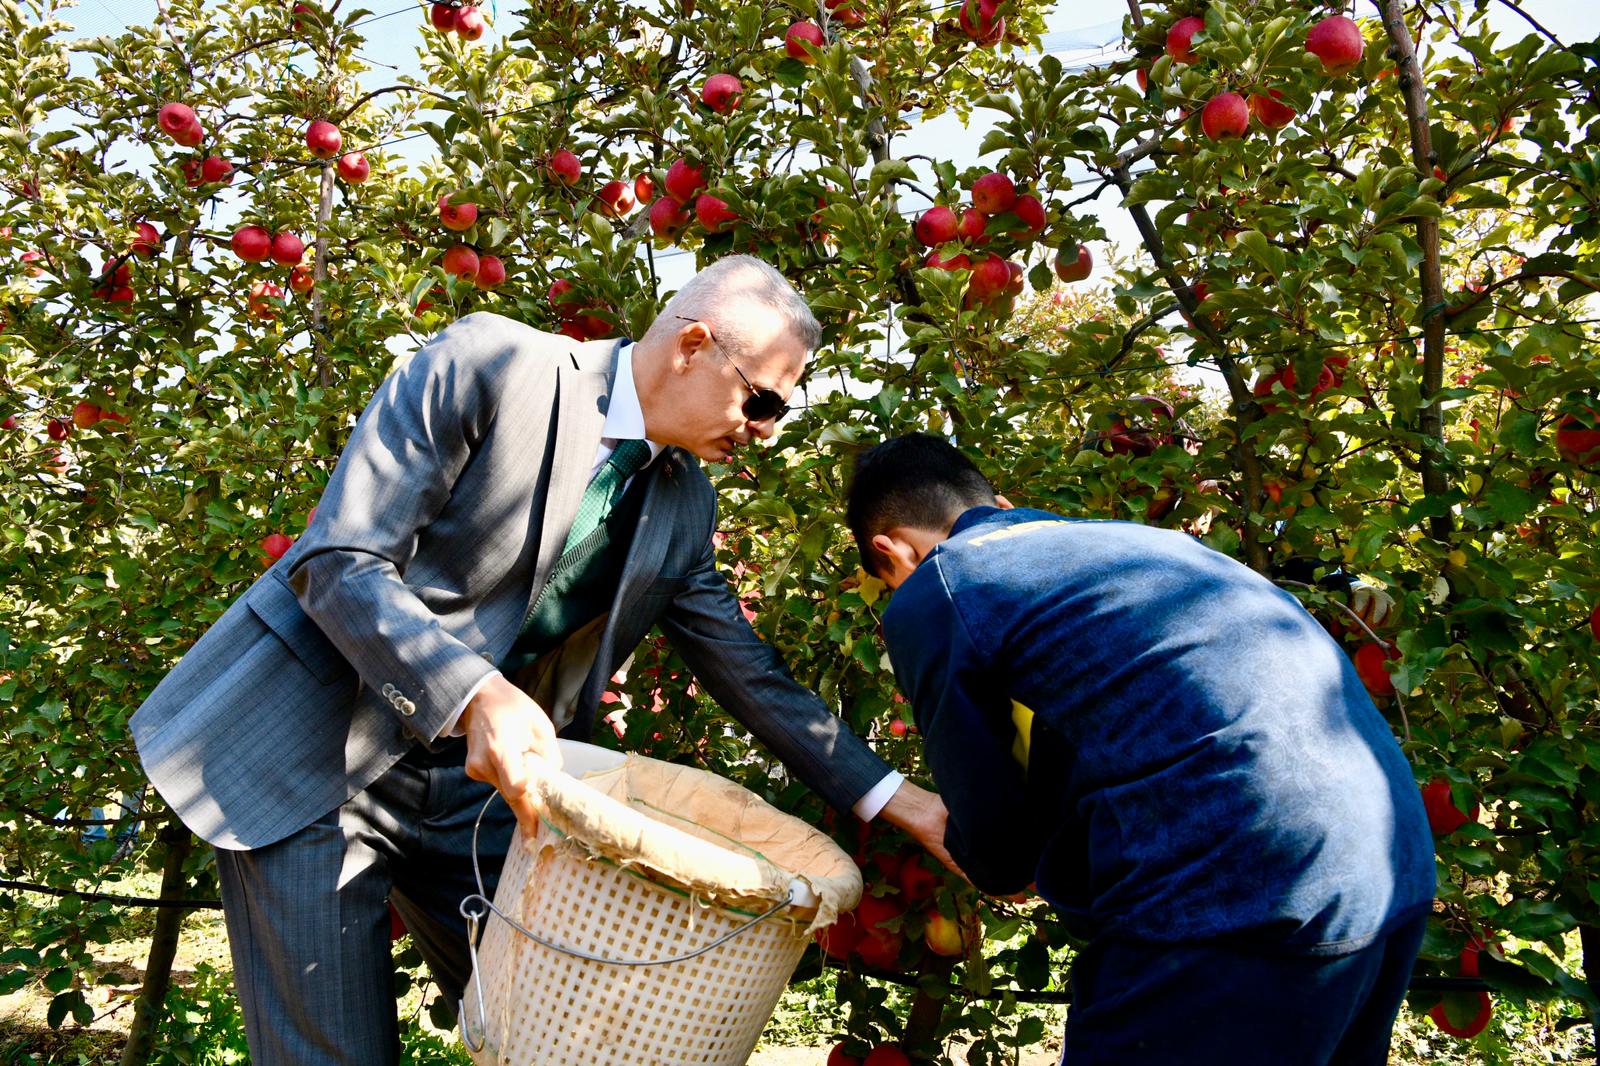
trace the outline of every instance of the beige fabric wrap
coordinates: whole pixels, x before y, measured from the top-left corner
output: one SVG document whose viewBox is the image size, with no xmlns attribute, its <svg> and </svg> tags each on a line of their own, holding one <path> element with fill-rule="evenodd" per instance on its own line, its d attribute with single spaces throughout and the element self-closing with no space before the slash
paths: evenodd
<svg viewBox="0 0 1600 1066">
<path fill-rule="evenodd" d="M 788 894 L 793 879 L 807 884 L 819 899 L 814 912 L 791 907 L 785 914 L 798 921 L 808 919 L 807 932 L 826 927 L 859 902 L 863 889 L 860 872 L 849 856 L 821 831 L 776 809 L 737 784 L 701 770 L 630 754 L 619 768 L 586 774 L 580 781 L 565 773 L 542 775 L 536 783 L 546 821 L 593 855 L 629 867 L 640 867 L 652 878 L 724 906 L 763 912 Z"/>
</svg>

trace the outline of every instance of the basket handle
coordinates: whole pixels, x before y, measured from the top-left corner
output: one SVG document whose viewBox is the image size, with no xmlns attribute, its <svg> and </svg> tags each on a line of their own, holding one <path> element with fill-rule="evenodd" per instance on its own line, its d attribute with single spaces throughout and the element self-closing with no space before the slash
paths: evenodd
<svg viewBox="0 0 1600 1066">
<path fill-rule="evenodd" d="M 540 946 L 577 958 L 607 965 L 630 967 L 661 966 L 689 961 L 724 944 L 778 913 L 793 902 L 792 890 L 766 911 L 693 951 L 661 959 L 631 960 L 611 959 L 547 940 L 523 927 L 486 897 L 478 856 L 478 836 L 483 815 L 499 793 L 495 790 L 486 800 L 475 822 L 472 843 L 472 860 L 478 891 L 464 898 L 458 908 L 468 925 L 467 937 L 474 987 L 477 994 L 478 1037 L 475 1043 L 469 1032 L 464 997 L 458 1001 L 458 1026 L 463 1043 L 475 1054 L 483 1049 L 487 1028 L 484 997 L 476 952 L 480 922 L 492 913 L 518 932 Z"/>
</svg>

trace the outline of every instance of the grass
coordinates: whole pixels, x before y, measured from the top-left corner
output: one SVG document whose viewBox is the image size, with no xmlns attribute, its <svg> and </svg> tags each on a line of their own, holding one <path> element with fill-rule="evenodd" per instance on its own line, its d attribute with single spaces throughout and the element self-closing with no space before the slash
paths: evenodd
<svg viewBox="0 0 1600 1066">
<path fill-rule="evenodd" d="M 95 1018 L 91 1024 L 52 1030 L 45 1021 L 51 995 L 36 983 L 0 999 L 0 1063 L 9 1066 L 116 1063 L 120 1055 L 149 944 L 150 919 L 142 915 L 129 922 L 124 939 L 99 946 L 93 966 L 82 977 Z M 222 916 L 218 911 L 195 911 L 185 919 L 168 1006 L 172 1016 L 160 1034 L 155 1062 L 218 1066 L 248 1062 L 241 1021 L 231 989 L 231 971 Z M 1587 1027 L 1562 1028 L 1562 1018 L 1572 1011 L 1534 1005 L 1523 1009 L 1497 1002 L 1494 1019 L 1484 1035 L 1468 1043 L 1445 1036 L 1427 1019 L 1404 1010 L 1396 1024 L 1392 1066 L 1510 1066 L 1591 1061 L 1593 1044 Z M 819 1066 L 846 1023 L 843 1009 L 834 1001 L 831 973 L 788 989 L 766 1029 L 752 1066 Z M 402 965 L 398 1000 L 406 1064 L 472 1065 L 452 1030 L 439 1025 L 447 1019 L 430 1015 L 426 970 Z M 1063 1008 L 1040 1008 L 1048 1040 L 1020 1055 L 1017 1066 L 1048 1066 L 1058 1056 Z M 110 891 L 153 894 L 154 875 L 107 887 Z M 403 964 L 415 958 L 415 951 L 399 955 Z"/>
</svg>

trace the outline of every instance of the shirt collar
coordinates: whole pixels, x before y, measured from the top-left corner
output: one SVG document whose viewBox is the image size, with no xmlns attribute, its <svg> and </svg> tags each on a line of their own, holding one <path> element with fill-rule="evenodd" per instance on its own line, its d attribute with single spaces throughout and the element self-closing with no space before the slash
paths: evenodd
<svg viewBox="0 0 1600 1066">
<path fill-rule="evenodd" d="M 644 440 L 651 450 L 651 460 L 655 459 L 665 447 L 646 438 L 644 416 L 635 385 L 632 360 L 636 345 L 629 341 L 618 350 L 616 371 L 601 437 L 615 446 L 614 442 L 624 440 Z"/>
</svg>

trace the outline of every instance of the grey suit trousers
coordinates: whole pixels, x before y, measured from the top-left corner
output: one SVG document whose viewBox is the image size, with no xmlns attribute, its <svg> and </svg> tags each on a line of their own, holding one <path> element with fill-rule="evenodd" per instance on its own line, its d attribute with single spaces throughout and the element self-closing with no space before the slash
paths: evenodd
<svg viewBox="0 0 1600 1066">
<path fill-rule="evenodd" d="M 441 742 L 435 752 L 418 746 L 358 795 L 279 842 L 249 851 L 217 849 L 216 854 L 233 966 L 254 1066 L 383 1066 L 399 1061 L 399 1044 L 387 901 L 393 901 L 443 993 L 455 1004 L 470 975 L 465 923 L 458 910 L 461 899 L 476 890 L 470 859 L 473 824 L 493 788 L 465 776 L 465 740 Z M 479 840 L 480 867 L 491 899 L 516 822 L 498 797 L 485 812 Z"/>
</svg>

